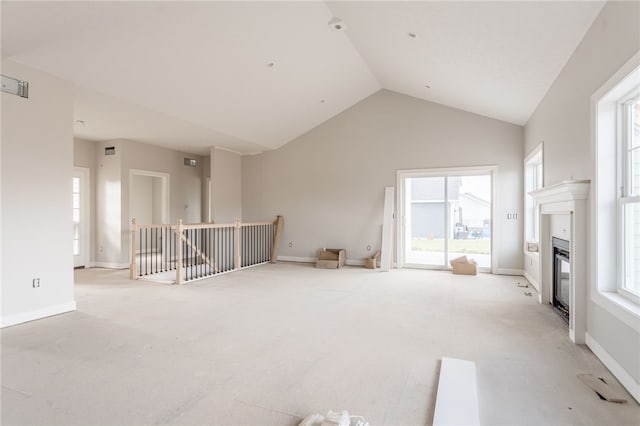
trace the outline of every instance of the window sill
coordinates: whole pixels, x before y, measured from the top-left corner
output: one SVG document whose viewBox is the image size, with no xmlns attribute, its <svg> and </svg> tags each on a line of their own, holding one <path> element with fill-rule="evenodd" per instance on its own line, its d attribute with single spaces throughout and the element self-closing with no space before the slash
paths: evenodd
<svg viewBox="0 0 640 426">
<path fill-rule="evenodd" d="M 595 303 L 631 327 L 636 331 L 640 329 L 640 306 L 616 292 L 596 292 L 592 298 Z"/>
</svg>

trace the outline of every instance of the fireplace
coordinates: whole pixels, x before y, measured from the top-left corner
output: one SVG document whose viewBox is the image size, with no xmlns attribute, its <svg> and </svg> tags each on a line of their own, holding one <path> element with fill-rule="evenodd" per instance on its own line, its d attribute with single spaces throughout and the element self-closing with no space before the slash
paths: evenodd
<svg viewBox="0 0 640 426">
<path fill-rule="evenodd" d="M 552 239 L 553 255 L 553 295 L 551 303 L 554 308 L 568 324 L 570 316 L 570 290 L 571 286 L 570 267 L 570 242 L 565 240 L 553 237 Z"/>
<path fill-rule="evenodd" d="M 531 193 L 540 206 L 540 227 L 538 283 L 540 303 L 554 305 L 555 301 L 564 301 L 563 309 L 567 309 L 567 315 L 561 314 L 569 322 L 568 333 L 571 340 L 577 344 L 584 344 L 586 337 L 586 314 L 588 294 L 588 272 L 589 268 L 588 257 L 588 205 L 590 181 L 567 181 L 548 186 Z M 558 234 L 558 229 L 551 230 L 552 215 L 568 215 L 568 225 L 566 229 L 566 240 L 555 239 L 555 248 L 553 235 L 564 235 L 562 232 Z M 553 283 L 559 279 L 558 286 Z"/>
</svg>

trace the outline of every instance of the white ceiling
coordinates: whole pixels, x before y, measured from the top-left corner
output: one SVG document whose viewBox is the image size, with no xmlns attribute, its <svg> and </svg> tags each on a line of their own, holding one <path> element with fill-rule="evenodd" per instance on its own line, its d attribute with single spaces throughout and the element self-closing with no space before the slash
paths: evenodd
<svg viewBox="0 0 640 426">
<path fill-rule="evenodd" d="M 525 123 L 599 12 L 604 2 L 268 2 L 2 2 L 2 56 L 74 82 L 76 89 L 76 119 L 87 123 L 76 127 L 76 136 L 94 140 L 126 138 L 201 154 L 214 144 L 245 153 L 277 148 L 382 88 L 518 124 Z M 334 16 L 342 19 L 348 28 L 343 32 L 332 31 L 327 24 Z"/>
</svg>

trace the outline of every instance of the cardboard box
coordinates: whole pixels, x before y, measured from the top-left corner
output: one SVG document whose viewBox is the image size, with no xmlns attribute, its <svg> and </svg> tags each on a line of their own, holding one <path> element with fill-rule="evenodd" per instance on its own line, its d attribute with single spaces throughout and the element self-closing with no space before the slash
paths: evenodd
<svg viewBox="0 0 640 426">
<path fill-rule="evenodd" d="M 316 263 L 316 268 L 331 269 L 335 269 L 343 267 L 345 264 L 346 257 L 346 253 L 344 249 L 328 249 L 322 248 L 319 252 L 318 260 Z"/>
<path fill-rule="evenodd" d="M 374 257 L 372 258 L 365 258 L 364 260 L 365 262 L 364 267 L 370 269 L 375 269 L 376 267 L 376 258 Z"/>
<path fill-rule="evenodd" d="M 469 260 L 466 256 L 463 256 L 450 260 L 453 274 L 472 275 L 477 275 L 477 263 L 473 260 Z"/>
</svg>

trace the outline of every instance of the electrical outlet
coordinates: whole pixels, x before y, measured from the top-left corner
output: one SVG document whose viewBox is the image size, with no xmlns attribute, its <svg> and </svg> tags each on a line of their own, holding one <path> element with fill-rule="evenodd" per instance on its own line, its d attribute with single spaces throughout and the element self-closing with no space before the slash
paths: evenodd
<svg viewBox="0 0 640 426">
<path fill-rule="evenodd" d="M 99 250 L 102 254 L 103 250 L 104 250 L 102 245 L 99 246 Z"/>
<path fill-rule="evenodd" d="M 367 251 L 371 251 L 371 246 L 369 245 L 367 245 L 366 249 Z"/>
<path fill-rule="evenodd" d="M 32 281 L 32 287 L 34 288 L 36 288 L 40 287 L 40 278 L 34 278 Z"/>
<path fill-rule="evenodd" d="M 293 245 L 291 241 L 288 242 L 288 247 L 292 247 Z"/>
</svg>

